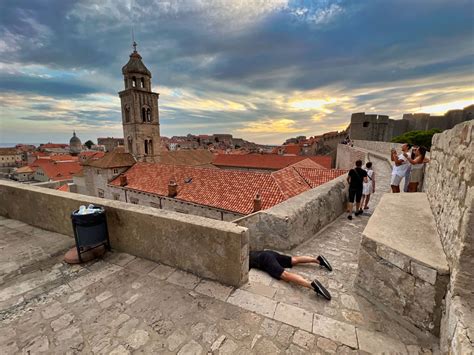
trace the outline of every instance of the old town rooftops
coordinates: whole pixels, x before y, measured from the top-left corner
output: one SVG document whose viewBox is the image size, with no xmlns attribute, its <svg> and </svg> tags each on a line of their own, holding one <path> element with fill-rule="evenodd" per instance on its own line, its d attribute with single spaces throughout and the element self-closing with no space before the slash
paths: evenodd
<svg viewBox="0 0 474 355">
<path fill-rule="evenodd" d="M 123 174 L 126 178 L 127 184 L 123 188 L 166 197 L 168 193 L 168 185 L 170 181 L 174 181 L 178 184 L 176 199 L 192 203 L 234 212 L 241 214 L 249 214 L 253 212 L 253 200 L 258 192 L 262 202 L 262 209 L 267 209 L 287 199 L 333 179 L 346 172 L 342 170 L 332 170 L 317 168 L 304 168 L 292 166 L 270 174 L 231 170 L 225 170 L 151 163 L 144 163 L 138 162 Z M 120 177 L 116 177 L 109 185 L 120 187 Z"/>
</svg>

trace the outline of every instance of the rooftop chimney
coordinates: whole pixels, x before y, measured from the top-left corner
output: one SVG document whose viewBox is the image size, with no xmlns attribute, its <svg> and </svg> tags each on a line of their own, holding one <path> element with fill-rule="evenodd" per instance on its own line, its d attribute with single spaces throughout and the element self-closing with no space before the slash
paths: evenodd
<svg viewBox="0 0 474 355">
<path fill-rule="evenodd" d="M 257 193 L 254 198 L 253 203 L 253 212 L 257 212 L 257 211 L 261 210 L 262 206 L 262 201 L 260 197 L 259 193 Z"/>
<path fill-rule="evenodd" d="M 177 190 L 178 186 L 176 182 L 174 180 L 170 180 L 168 186 L 168 196 L 171 197 L 175 197 L 177 194 Z"/>
<path fill-rule="evenodd" d="M 128 184 L 127 180 L 127 176 L 122 174 L 121 176 L 120 174 L 120 186 L 123 187 L 127 185 Z"/>
</svg>

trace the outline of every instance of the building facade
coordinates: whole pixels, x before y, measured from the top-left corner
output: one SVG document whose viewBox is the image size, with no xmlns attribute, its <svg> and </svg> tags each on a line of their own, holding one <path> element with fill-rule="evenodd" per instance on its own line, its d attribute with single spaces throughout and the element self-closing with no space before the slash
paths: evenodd
<svg viewBox="0 0 474 355">
<path fill-rule="evenodd" d="M 151 73 L 142 62 L 142 58 L 136 49 L 136 44 L 134 41 L 134 49 L 127 64 L 122 69 L 124 80 L 125 89 L 119 93 L 121 101 L 123 131 L 125 151 L 132 154 L 138 161 L 149 162 L 155 162 L 160 150 L 160 136 L 159 113 L 158 102 L 159 94 L 151 91 Z"/>
</svg>

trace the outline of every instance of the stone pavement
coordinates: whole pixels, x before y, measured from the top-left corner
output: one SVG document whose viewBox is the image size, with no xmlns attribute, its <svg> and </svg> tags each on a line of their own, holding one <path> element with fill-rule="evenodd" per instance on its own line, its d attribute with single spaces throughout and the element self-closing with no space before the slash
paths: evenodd
<svg viewBox="0 0 474 355">
<path fill-rule="evenodd" d="M 24 353 L 72 354 L 79 353 L 110 354 L 150 353 L 185 354 L 227 354 L 382 353 L 429 353 L 437 339 L 423 337 L 410 332 L 393 321 L 362 297 L 358 296 L 352 286 L 357 269 L 358 243 L 368 215 L 349 221 L 343 215 L 311 240 L 294 250 L 294 254 L 327 255 L 335 269 L 331 274 L 314 266 L 295 266 L 294 271 L 309 278 L 318 277 L 330 290 L 334 298 L 330 303 L 316 296 L 312 291 L 271 279 L 265 274 L 252 270 L 249 284 L 237 290 L 169 267 L 123 253 L 110 253 L 102 260 L 88 263 L 82 266 L 68 266 L 61 261 L 61 256 L 73 243 L 73 239 L 0 217 L 0 346 L 3 354 Z M 387 183 L 389 170 L 377 161 L 379 192 Z M 371 205 L 375 206 L 377 195 Z"/>
</svg>

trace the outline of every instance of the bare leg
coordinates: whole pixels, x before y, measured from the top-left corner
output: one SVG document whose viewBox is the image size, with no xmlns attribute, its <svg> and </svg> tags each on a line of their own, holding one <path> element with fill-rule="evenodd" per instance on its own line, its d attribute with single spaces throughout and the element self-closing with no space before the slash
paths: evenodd
<svg viewBox="0 0 474 355">
<path fill-rule="evenodd" d="M 349 202 L 347 204 L 347 213 L 352 214 L 353 207 L 353 203 Z"/>
<path fill-rule="evenodd" d="M 410 183 L 408 186 L 408 192 L 417 192 L 418 184 L 417 182 L 413 183 Z"/>
<path fill-rule="evenodd" d="M 360 204 L 362 206 L 364 206 L 364 202 L 366 197 L 366 195 L 362 195 L 361 201 Z"/>
<path fill-rule="evenodd" d="M 399 186 L 391 185 L 392 192 L 395 193 L 400 193 L 400 188 Z"/>
<path fill-rule="evenodd" d="M 292 260 L 291 261 L 293 266 L 298 264 L 311 263 L 315 263 L 319 264 L 319 262 L 316 258 L 309 256 L 292 256 Z"/>
<path fill-rule="evenodd" d="M 360 202 L 356 202 L 356 211 L 358 212 L 360 209 L 361 203 Z"/>
<path fill-rule="evenodd" d="M 367 209 L 368 208 L 368 204 L 370 199 L 370 194 L 368 195 L 366 195 L 364 201 L 365 203 L 365 207 L 363 208 Z"/>
<path fill-rule="evenodd" d="M 281 279 L 285 281 L 297 284 L 308 288 L 312 288 L 311 284 L 312 283 L 301 276 L 300 275 L 284 271 L 281 276 Z"/>
</svg>

